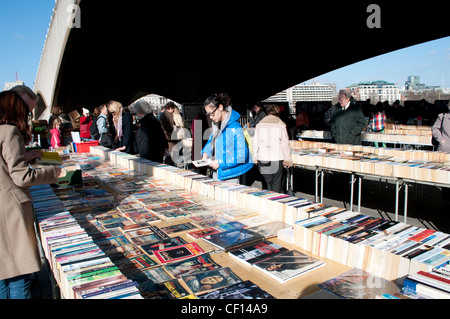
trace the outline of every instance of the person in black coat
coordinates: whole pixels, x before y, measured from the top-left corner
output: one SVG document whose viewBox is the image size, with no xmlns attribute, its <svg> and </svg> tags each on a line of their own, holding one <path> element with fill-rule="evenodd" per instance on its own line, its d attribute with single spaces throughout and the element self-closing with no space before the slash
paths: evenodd
<svg viewBox="0 0 450 319">
<path fill-rule="evenodd" d="M 168 151 L 168 143 L 160 122 L 153 114 L 151 105 L 146 101 L 141 100 L 135 103 L 132 108 L 134 112 L 140 119 L 140 125 L 136 137 L 136 143 L 140 157 L 156 162 L 163 163 L 164 154 Z"/>
<path fill-rule="evenodd" d="M 349 91 L 345 90 L 340 90 L 339 95 L 339 102 L 342 107 L 337 107 L 332 116 L 330 121 L 331 133 L 332 137 L 337 144 L 362 145 L 361 132 L 367 127 L 367 121 L 360 106 L 355 103 L 354 102 Z"/>
</svg>

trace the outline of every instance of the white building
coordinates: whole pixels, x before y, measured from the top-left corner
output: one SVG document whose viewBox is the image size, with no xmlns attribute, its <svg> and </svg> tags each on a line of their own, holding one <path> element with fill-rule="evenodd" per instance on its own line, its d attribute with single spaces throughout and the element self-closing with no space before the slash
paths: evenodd
<svg viewBox="0 0 450 319">
<path fill-rule="evenodd" d="M 371 104 L 376 104 L 377 102 L 381 102 L 388 101 L 390 105 L 397 100 L 401 100 L 401 94 L 398 85 L 384 81 L 380 80 L 381 81 L 364 82 L 350 86 L 348 88 L 356 100 L 363 101 L 370 100 Z"/>
<path fill-rule="evenodd" d="M 158 114 L 162 107 L 163 107 L 169 102 L 174 102 L 180 109 L 181 111 L 181 105 L 178 103 L 165 97 L 155 94 L 149 94 L 137 100 L 143 100 L 148 102 L 153 108 L 153 113 Z"/>
<path fill-rule="evenodd" d="M 24 85 L 24 83 L 25 82 L 17 80 L 19 81 L 11 82 L 5 82 L 5 85 L 3 90 L 6 91 L 11 89 L 16 86 L 20 85 Z"/>
<path fill-rule="evenodd" d="M 334 95 L 336 91 L 336 85 L 332 85 L 317 83 L 308 84 L 302 83 L 289 88 L 270 97 L 262 102 L 289 102 L 290 109 L 295 111 L 296 102 L 325 101 L 332 101 Z"/>
</svg>

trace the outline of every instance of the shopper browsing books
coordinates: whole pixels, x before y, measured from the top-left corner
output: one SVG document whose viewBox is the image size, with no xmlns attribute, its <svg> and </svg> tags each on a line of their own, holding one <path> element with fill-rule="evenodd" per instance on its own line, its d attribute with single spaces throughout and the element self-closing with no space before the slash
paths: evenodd
<svg viewBox="0 0 450 319">
<path fill-rule="evenodd" d="M 114 144 L 118 145 L 117 151 L 122 151 L 128 154 L 135 154 L 136 144 L 133 132 L 133 118 L 131 114 L 128 109 L 124 108 L 120 102 L 115 101 L 111 101 L 107 103 L 108 110 L 113 116 L 113 121 L 116 133 L 114 137 Z"/>
<path fill-rule="evenodd" d="M 133 107 L 133 110 L 140 119 L 140 125 L 136 137 L 137 146 L 140 157 L 156 162 L 162 163 L 165 153 L 168 149 L 168 143 L 165 137 L 164 132 L 157 118 L 153 114 L 151 105 L 147 102 L 142 100 L 135 103 Z"/>
<path fill-rule="evenodd" d="M 41 261 L 34 226 L 34 218 L 29 187 L 36 185 L 55 183 L 61 172 L 61 168 L 57 166 L 50 166 L 42 168 L 31 168 L 27 163 L 25 146 L 31 139 L 27 120 L 30 108 L 17 93 L 10 91 L 0 92 L 0 145 L 1 150 L 0 163 L 0 200 L 2 204 L 0 208 L 0 299 L 29 299 L 31 295 L 30 290 L 30 274 L 39 271 L 41 267 Z"/>
<path fill-rule="evenodd" d="M 282 178 L 284 170 L 284 166 L 289 167 L 293 165 L 290 153 L 289 140 L 285 123 L 279 118 L 280 110 L 279 106 L 269 106 L 268 115 L 261 120 L 256 127 L 252 142 L 253 146 L 253 151 L 254 161 L 258 164 L 258 168 L 264 180 L 263 186 L 265 189 L 274 191 L 280 193 L 282 192 Z"/>
<path fill-rule="evenodd" d="M 242 176 L 252 168 L 253 162 L 244 134 L 243 130 L 239 122 L 240 114 L 231 108 L 231 99 L 225 92 L 208 97 L 204 104 L 207 115 L 212 119 L 212 133 L 202 151 L 204 161 L 210 157 L 212 160 L 210 167 L 214 170 L 213 177 L 223 180 L 231 180 L 239 183 Z"/>
<path fill-rule="evenodd" d="M 96 121 L 96 123 L 100 137 L 99 138 L 99 144 L 102 146 L 109 148 L 115 148 L 115 144 L 113 140 L 112 133 L 113 130 L 110 127 L 108 119 L 108 109 L 106 104 L 102 104 L 99 108 L 100 113 Z"/>
</svg>

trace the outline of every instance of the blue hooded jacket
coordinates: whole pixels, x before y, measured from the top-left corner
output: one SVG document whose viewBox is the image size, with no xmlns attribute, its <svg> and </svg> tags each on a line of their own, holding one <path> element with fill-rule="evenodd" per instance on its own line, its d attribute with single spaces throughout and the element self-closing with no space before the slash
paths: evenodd
<svg viewBox="0 0 450 319">
<path fill-rule="evenodd" d="M 252 168 L 253 162 L 244 134 L 243 130 L 239 122 L 240 114 L 229 107 L 227 110 L 228 113 L 220 128 L 213 122 L 213 131 L 207 143 L 203 149 L 202 154 L 206 153 L 211 158 L 215 148 L 214 158 L 219 161 L 219 167 L 217 171 L 219 180 L 224 180 L 234 178 L 244 174 Z"/>
</svg>

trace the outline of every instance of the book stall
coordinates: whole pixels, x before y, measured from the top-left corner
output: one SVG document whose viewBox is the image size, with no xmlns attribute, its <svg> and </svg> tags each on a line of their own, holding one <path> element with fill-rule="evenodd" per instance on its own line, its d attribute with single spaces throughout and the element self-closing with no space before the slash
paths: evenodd
<svg viewBox="0 0 450 319">
<path fill-rule="evenodd" d="M 82 172 L 82 184 L 53 186 L 45 185 L 31 188 L 39 235 L 48 264 L 64 299 L 291 299 L 306 298 L 322 292 L 341 298 L 367 299 L 372 298 L 446 298 L 450 295 L 448 276 L 450 256 L 450 236 L 443 233 L 411 226 L 404 223 L 377 218 L 289 195 L 213 179 L 189 170 L 152 162 L 130 155 L 96 146 L 90 148 L 90 153 L 62 155 L 65 165 L 76 165 Z"/>
<path fill-rule="evenodd" d="M 330 171 L 350 173 L 352 185 L 354 184 L 354 176 L 359 178 L 358 212 L 361 198 L 360 190 L 363 177 L 368 176 L 393 180 L 396 184 L 396 220 L 398 220 L 398 200 L 401 187 L 405 187 L 404 223 L 407 221 L 407 192 L 408 184 L 424 184 L 442 187 L 450 187 L 450 154 L 444 152 L 390 148 L 383 148 L 367 146 L 343 145 L 331 143 L 306 141 L 290 141 L 291 153 L 295 166 L 310 168 L 316 170 L 316 199 L 318 195 L 318 178 L 321 177 L 321 187 L 320 194 L 323 194 L 323 171 Z M 351 206 L 353 203 L 353 187 L 351 187 Z"/>
<path fill-rule="evenodd" d="M 395 124 L 386 124 L 386 129 L 382 132 L 374 132 L 364 131 L 360 134 L 363 142 L 373 143 L 375 142 L 392 144 L 396 146 L 412 145 L 421 146 L 432 147 L 432 132 L 430 126 L 403 125 Z M 326 140 L 331 140 L 331 131 L 309 130 L 305 130 L 296 136 L 301 139 Z"/>
</svg>

